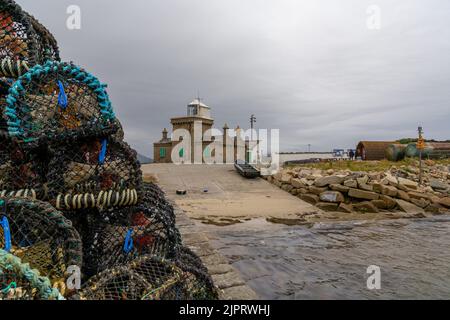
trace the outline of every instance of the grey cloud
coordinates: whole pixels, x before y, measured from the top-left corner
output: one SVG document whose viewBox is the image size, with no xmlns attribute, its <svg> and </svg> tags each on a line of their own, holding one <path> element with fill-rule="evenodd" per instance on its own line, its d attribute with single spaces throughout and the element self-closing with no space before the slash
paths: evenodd
<svg viewBox="0 0 450 320">
<path fill-rule="evenodd" d="M 449 139 L 450 60 L 450 31 L 448 27 L 450 4 L 447 0 L 376 0 L 382 11 L 382 27 L 379 32 L 366 29 L 366 8 L 374 1 L 360 0 L 320 0 L 310 1 L 288 0 L 215 0 L 132 0 L 126 1 L 104 0 L 19 0 L 20 4 L 45 24 L 58 38 L 64 60 L 72 60 L 94 72 L 103 81 L 109 84 L 109 91 L 117 113 L 124 125 L 127 139 L 141 154 L 152 155 L 152 141 L 159 139 L 161 130 L 169 125 L 169 117 L 184 114 L 186 105 L 200 90 L 205 102 L 212 106 L 217 128 L 224 124 L 247 126 L 250 114 L 256 114 L 260 128 L 277 128 L 281 130 L 282 150 L 304 150 L 309 142 L 315 150 L 352 147 L 359 139 L 391 139 L 414 136 L 417 124 L 423 124 L 427 136 L 437 139 Z M 69 4 L 78 4 L 82 10 L 82 31 L 70 31 L 65 28 L 66 9 Z"/>
</svg>

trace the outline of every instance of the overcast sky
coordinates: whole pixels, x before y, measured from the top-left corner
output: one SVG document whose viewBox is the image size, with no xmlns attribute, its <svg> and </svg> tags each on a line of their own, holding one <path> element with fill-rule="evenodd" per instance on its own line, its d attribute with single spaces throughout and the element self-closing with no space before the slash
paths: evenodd
<svg viewBox="0 0 450 320">
<path fill-rule="evenodd" d="M 53 32 L 59 42 L 63 60 L 75 62 L 92 72 L 109 85 L 109 92 L 116 112 L 124 126 L 127 141 L 142 154 L 152 157 L 152 143 L 160 138 L 162 129 L 169 126 L 169 117 L 185 115 L 187 104 L 199 93 L 210 107 L 219 129 L 226 121 L 231 128 L 237 125 L 248 128 L 250 114 L 256 114 L 258 128 L 280 128 L 281 149 L 285 151 L 305 151 L 309 143 L 315 151 L 352 147 L 360 140 L 369 139 L 381 140 L 415 136 L 418 123 L 423 125 L 427 138 L 450 139 L 450 0 L 372 0 L 126 0 L 18 0 L 25 10 L 33 14 Z M 82 30 L 71 31 L 66 28 L 66 8 L 73 3 L 82 9 Z M 372 30 L 367 27 L 367 7 L 374 4 L 381 8 L 381 30 Z"/>
</svg>

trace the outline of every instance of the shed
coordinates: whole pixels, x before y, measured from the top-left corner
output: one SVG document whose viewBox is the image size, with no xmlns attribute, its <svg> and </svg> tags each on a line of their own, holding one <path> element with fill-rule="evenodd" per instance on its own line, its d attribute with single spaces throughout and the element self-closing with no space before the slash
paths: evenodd
<svg viewBox="0 0 450 320">
<path fill-rule="evenodd" d="M 356 157 L 361 157 L 362 160 L 381 160 L 386 159 L 385 152 L 389 145 L 396 143 L 392 141 L 360 141 L 357 146 L 356 153 Z"/>
</svg>

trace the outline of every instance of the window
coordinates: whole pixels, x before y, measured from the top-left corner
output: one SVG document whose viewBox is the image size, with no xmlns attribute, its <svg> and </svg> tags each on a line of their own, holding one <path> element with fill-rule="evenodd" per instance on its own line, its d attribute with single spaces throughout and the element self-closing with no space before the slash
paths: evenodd
<svg viewBox="0 0 450 320">
<path fill-rule="evenodd" d="M 160 148 L 159 152 L 160 150 L 160 158 L 165 158 L 166 156 L 166 148 Z"/>
</svg>

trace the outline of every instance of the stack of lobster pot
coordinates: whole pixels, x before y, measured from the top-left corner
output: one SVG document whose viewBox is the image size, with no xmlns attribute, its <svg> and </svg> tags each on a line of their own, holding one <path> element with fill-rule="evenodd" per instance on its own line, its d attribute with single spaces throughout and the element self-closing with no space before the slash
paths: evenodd
<svg viewBox="0 0 450 320">
<path fill-rule="evenodd" d="M 105 85 L 96 76 L 73 63 L 60 62 L 57 41 L 48 30 L 11 0 L 0 0 L 0 222 L 0 299 L 57 299 L 61 298 L 90 299 L 217 299 L 216 289 L 198 257 L 182 245 L 181 238 L 176 226 L 173 208 L 156 185 L 144 183 L 136 152 L 124 141 L 122 128 L 114 113 Z M 74 290 L 67 282 L 78 269 L 82 290 Z M 33 282 L 19 271 L 29 270 Z"/>
</svg>

